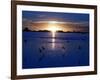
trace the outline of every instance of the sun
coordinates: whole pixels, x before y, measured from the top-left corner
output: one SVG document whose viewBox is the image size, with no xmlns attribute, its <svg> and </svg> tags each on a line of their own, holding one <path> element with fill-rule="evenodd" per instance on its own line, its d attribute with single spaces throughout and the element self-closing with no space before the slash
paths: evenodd
<svg viewBox="0 0 100 80">
<path fill-rule="evenodd" d="M 57 31 L 61 29 L 56 26 L 51 26 L 47 29 L 52 32 L 52 37 L 55 37 L 56 30 Z"/>
<path fill-rule="evenodd" d="M 47 30 L 51 31 L 52 33 L 52 37 L 55 37 L 56 31 L 61 30 L 58 25 L 57 23 L 59 22 L 56 21 L 49 21 L 48 24 L 49 22 Z"/>
<path fill-rule="evenodd" d="M 51 32 L 55 32 L 59 30 L 61 30 L 57 27 L 55 26 L 51 26 L 47 29 L 50 30 Z"/>
<path fill-rule="evenodd" d="M 58 22 L 56 21 L 49 21 L 48 24 L 49 22 L 48 27 L 49 25 L 48 30 L 50 30 L 52 32 L 57 32 L 55 31 L 60 30 L 59 25 L 58 27 Z"/>
</svg>

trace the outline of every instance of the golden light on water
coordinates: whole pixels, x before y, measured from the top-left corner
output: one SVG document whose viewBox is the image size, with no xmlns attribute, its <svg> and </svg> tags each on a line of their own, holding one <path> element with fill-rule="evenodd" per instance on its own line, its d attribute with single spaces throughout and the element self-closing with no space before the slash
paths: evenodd
<svg viewBox="0 0 100 80">
<path fill-rule="evenodd" d="M 56 48 L 55 47 L 55 37 L 56 31 L 59 29 L 55 26 L 51 26 L 48 30 L 50 30 L 52 34 L 52 49 Z"/>
<path fill-rule="evenodd" d="M 55 47 L 55 39 L 56 31 L 61 30 L 57 25 L 57 21 L 50 21 L 49 24 L 48 30 L 51 31 L 52 35 L 52 49 L 56 48 Z"/>
<path fill-rule="evenodd" d="M 55 38 L 52 38 L 52 49 L 56 48 L 55 47 Z"/>
</svg>

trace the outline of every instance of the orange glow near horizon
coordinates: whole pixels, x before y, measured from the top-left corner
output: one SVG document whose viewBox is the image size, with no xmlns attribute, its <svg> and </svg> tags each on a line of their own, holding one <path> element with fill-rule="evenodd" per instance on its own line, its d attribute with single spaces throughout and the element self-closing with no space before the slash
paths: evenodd
<svg viewBox="0 0 100 80">
<path fill-rule="evenodd" d="M 65 32 L 69 31 L 73 31 L 74 29 L 72 26 L 62 23 L 58 21 L 48 21 L 43 23 L 41 22 L 32 24 L 32 26 L 28 28 L 31 30 L 36 31 L 42 30 L 45 31 L 45 30 L 53 32 L 60 31 Z M 75 27 L 75 29 L 76 29 L 76 28 Z"/>
<path fill-rule="evenodd" d="M 61 30 L 57 24 L 59 22 L 55 21 L 50 21 L 48 22 L 48 26 L 47 30 L 51 31 L 53 33 L 59 30 Z"/>
<path fill-rule="evenodd" d="M 57 32 L 55 31 L 62 30 L 56 26 L 52 25 L 54 26 L 50 25 L 52 26 L 49 26 L 48 30 L 52 32 Z"/>
</svg>

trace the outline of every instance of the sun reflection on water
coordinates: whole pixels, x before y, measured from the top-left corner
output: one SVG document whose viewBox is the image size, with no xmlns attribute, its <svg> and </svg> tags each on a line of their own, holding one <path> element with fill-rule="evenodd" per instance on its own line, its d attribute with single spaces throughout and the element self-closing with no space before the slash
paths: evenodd
<svg viewBox="0 0 100 80">
<path fill-rule="evenodd" d="M 52 35 L 52 49 L 55 49 L 55 36 L 57 31 L 61 30 L 59 26 L 56 24 L 59 22 L 55 21 L 49 21 L 48 27 L 47 30 L 51 31 Z"/>
<path fill-rule="evenodd" d="M 56 48 L 55 47 L 55 32 L 52 32 L 52 49 Z"/>
</svg>

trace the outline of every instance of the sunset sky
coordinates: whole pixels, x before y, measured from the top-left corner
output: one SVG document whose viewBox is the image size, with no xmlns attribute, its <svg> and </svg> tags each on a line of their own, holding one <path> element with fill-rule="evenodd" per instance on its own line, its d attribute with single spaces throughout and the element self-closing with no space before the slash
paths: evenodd
<svg viewBox="0 0 100 80">
<path fill-rule="evenodd" d="M 23 29 L 26 27 L 31 30 L 33 31 L 46 30 L 55 30 L 53 29 L 64 31 L 81 31 L 85 32 L 83 31 L 88 31 L 89 27 L 89 14 L 84 14 L 80 13 L 82 14 L 76 13 L 62 13 L 58 12 L 60 13 L 56 12 L 58 13 L 54 12 L 44 12 L 28 11 L 23 11 L 22 14 Z"/>
</svg>

